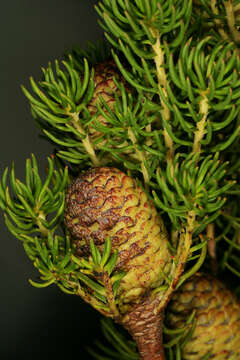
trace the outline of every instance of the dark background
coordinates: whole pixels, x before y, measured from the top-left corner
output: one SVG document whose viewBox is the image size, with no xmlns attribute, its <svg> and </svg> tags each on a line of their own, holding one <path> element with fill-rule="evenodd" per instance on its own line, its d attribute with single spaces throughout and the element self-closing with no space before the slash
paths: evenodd
<svg viewBox="0 0 240 360">
<path fill-rule="evenodd" d="M 54 150 L 48 143 L 38 137 L 39 132 L 31 116 L 28 103 L 21 91 L 20 84 L 24 84 L 29 89 L 29 76 L 32 75 L 37 80 L 41 78 L 41 67 L 46 66 L 49 60 L 60 59 L 65 50 L 75 44 L 80 44 L 84 46 L 87 40 L 94 41 L 102 38 L 102 31 L 97 23 L 97 15 L 93 7 L 94 0 L 12 0 L 1 2 L 0 40 L 0 93 L 1 124 L 0 131 L 0 172 L 14 160 L 16 167 L 16 176 L 23 180 L 25 172 L 25 160 L 33 152 L 39 161 L 40 169 L 44 168 L 46 157 Z M 0 214 L 1 237 L 0 264 L 0 360 L 6 360 L 24 359 L 29 360 L 66 358 L 67 359 L 91 359 L 84 349 L 86 344 L 91 345 L 98 331 L 98 314 L 78 297 L 64 294 L 55 285 L 42 289 L 36 289 L 29 284 L 28 278 L 36 279 L 38 274 L 25 254 L 21 243 L 12 236 L 5 227 L 2 214 Z"/>
</svg>

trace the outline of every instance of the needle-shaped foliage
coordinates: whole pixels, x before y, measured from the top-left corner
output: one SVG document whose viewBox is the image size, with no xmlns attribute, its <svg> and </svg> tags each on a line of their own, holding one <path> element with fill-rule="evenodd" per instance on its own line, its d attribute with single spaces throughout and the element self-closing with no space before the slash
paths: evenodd
<svg viewBox="0 0 240 360">
<path fill-rule="evenodd" d="M 96 297 L 103 303 L 101 308 L 107 307 L 107 303 L 110 307 L 110 310 L 117 311 L 115 299 L 120 282 L 125 275 L 125 272 L 116 272 L 113 274 L 114 269 L 116 265 L 118 257 L 117 250 L 112 253 L 111 248 L 111 242 L 110 238 L 107 238 L 104 245 L 102 254 L 91 239 L 90 244 L 91 255 L 89 259 L 81 258 L 77 257 L 73 255 L 72 258 L 73 261 L 80 266 L 81 271 L 78 275 L 79 280 L 87 285 L 89 289 L 93 290 Z M 89 276 L 99 279 L 99 284 L 89 278 Z"/>
<path fill-rule="evenodd" d="M 198 152 L 201 144 L 205 150 L 214 152 L 224 150 L 234 142 L 239 134 L 238 114 L 240 109 L 239 104 L 239 91 L 240 79 L 238 74 L 240 64 L 238 55 L 235 46 L 231 43 L 222 42 L 215 44 L 210 37 L 206 37 L 196 45 L 192 43 L 191 39 L 185 43 L 177 57 L 172 54 L 169 55 L 169 79 L 166 87 L 167 91 L 167 96 L 163 94 L 161 96 L 167 107 L 173 114 L 173 124 L 171 129 L 163 118 L 170 137 L 178 144 L 186 145 L 194 141 L 194 150 Z M 225 135 L 222 141 L 221 133 Z"/>
<path fill-rule="evenodd" d="M 3 174 L 0 185 L 0 205 L 5 214 L 5 218 L 6 224 L 14 236 L 23 241 L 26 236 L 36 233 L 48 234 L 49 231 L 53 233 L 63 219 L 63 213 L 65 201 L 65 189 L 68 179 L 68 174 L 67 167 L 64 169 L 54 169 L 54 157 L 48 158 L 48 168 L 45 181 L 41 180 L 36 159 L 33 154 L 31 159 L 27 159 L 26 164 L 26 172 L 25 183 L 16 178 L 14 164 L 9 172 L 7 167 Z"/>
<path fill-rule="evenodd" d="M 31 107 L 33 114 L 44 133 L 51 141 L 64 149 L 69 149 L 73 163 L 89 163 L 89 157 L 93 162 L 97 162 L 93 146 L 89 140 L 87 126 L 91 118 L 86 106 L 90 101 L 93 95 L 94 89 L 94 72 L 89 70 L 88 62 L 84 58 L 84 70 L 83 74 L 79 74 L 75 69 L 70 57 L 70 61 L 63 61 L 64 69 L 61 68 L 57 60 L 55 63 L 55 70 L 50 63 L 47 69 L 43 69 L 44 80 L 38 84 L 31 77 L 30 81 L 35 97 L 31 95 L 29 91 L 22 87 L 23 91 L 31 103 Z"/>
<path fill-rule="evenodd" d="M 41 282 L 30 280 L 31 285 L 38 287 L 45 287 L 53 283 L 57 284 L 61 290 L 68 294 L 74 294 L 80 296 L 87 302 L 104 314 L 111 317 L 116 315 L 118 311 L 116 305 L 115 299 L 121 279 L 125 276 L 125 272 L 116 272 L 115 267 L 118 256 L 117 252 L 111 253 L 111 241 L 107 237 L 102 254 L 91 240 L 91 255 L 87 258 L 80 258 L 75 256 L 75 249 L 71 244 L 69 236 L 60 236 L 49 233 L 47 238 L 41 237 L 34 237 L 33 239 L 26 237 L 24 243 L 24 247 L 30 259 L 34 261 L 34 266 L 39 270 Z"/>
<path fill-rule="evenodd" d="M 191 153 L 186 156 L 178 154 L 174 157 L 173 166 L 169 162 L 164 172 L 159 167 L 156 173 L 157 186 L 153 193 L 154 200 L 157 206 L 162 210 L 168 213 L 172 226 L 178 229 L 188 221 L 189 214 L 194 214 L 195 220 L 193 231 L 196 235 L 204 231 L 207 225 L 218 217 L 223 206 L 226 201 L 225 196 L 227 192 L 236 182 L 231 180 L 229 182 L 225 177 L 227 163 L 221 163 L 219 160 L 219 154 L 211 155 L 199 158 L 198 154 Z M 225 182 L 221 182 L 224 178 Z"/>
<path fill-rule="evenodd" d="M 219 271 L 222 272 L 227 270 L 231 272 L 235 276 L 237 285 L 240 277 L 240 215 L 238 203 L 239 199 L 240 189 L 233 192 L 229 191 L 233 197 L 232 198 L 222 212 L 215 225 L 217 232 L 216 236 L 217 248 L 217 262 L 219 267 Z M 235 290 L 239 296 L 239 285 Z"/>
<path fill-rule="evenodd" d="M 101 19 L 100 25 L 104 28 L 106 37 L 113 47 L 123 54 L 131 65 L 133 72 L 127 71 L 121 64 L 117 55 L 114 56 L 122 72 L 128 81 L 137 89 L 155 93 L 158 81 L 156 72 L 152 71 L 156 58 L 155 50 L 160 44 L 155 41 L 160 35 L 162 38 L 161 42 L 167 42 L 173 51 L 180 45 L 184 38 L 185 34 L 191 15 L 191 1 L 169 1 L 163 0 L 145 1 L 127 1 L 115 0 L 112 2 L 105 0 L 100 2 L 96 5 L 96 9 Z M 153 90 L 148 86 L 153 86 Z"/>
<path fill-rule="evenodd" d="M 239 125 L 235 123 L 239 112 L 239 77 L 238 73 L 239 67 L 238 51 L 232 42 L 222 41 L 216 42 L 216 38 L 205 36 L 201 39 L 194 40 L 186 37 L 187 33 L 184 30 L 185 38 L 181 40 L 176 51 L 172 50 L 170 41 L 166 40 L 164 26 L 168 23 L 164 17 L 179 13 L 182 21 L 185 10 L 188 17 L 191 12 L 191 2 L 167 1 L 154 1 L 150 3 L 143 1 L 125 2 L 116 0 L 112 6 L 107 0 L 99 3 L 97 7 L 100 16 L 104 19 L 106 31 L 117 38 L 119 43 L 124 40 L 127 47 L 131 46 L 131 42 L 135 37 L 138 43 L 145 43 L 142 38 L 152 29 L 152 41 L 148 40 L 141 50 L 143 54 L 139 55 L 138 51 L 134 47 L 127 56 L 121 47 L 121 50 L 125 55 L 131 69 L 130 72 L 122 63 L 116 54 L 113 55 L 116 62 L 127 81 L 140 91 L 152 94 L 158 94 L 161 100 L 154 98 L 155 102 L 162 106 L 161 118 L 163 127 L 172 141 L 177 145 L 191 146 L 194 141 L 197 149 L 196 130 L 201 136 L 199 140 L 204 146 L 211 144 L 211 151 L 224 150 L 235 140 L 239 133 Z M 149 25 L 142 29 L 132 26 L 130 19 L 127 14 L 133 12 L 134 20 L 140 23 L 146 21 Z M 222 129 L 230 136 L 219 142 L 219 133 Z M 169 6 L 171 10 L 161 13 L 159 9 Z M 154 22 L 155 17 L 164 24 L 162 29 L 160 24 Z M 175 21 L 173 27 L 177 28 L 179 22 Z M 123 26 L 122 30 L 117 32 L 116 28 Z M 112 45 L 119 48 L 116 42 Z M 141 62 L 136 62 L 136 56 Z"/>
<path fill-rule="evenodd" d="M 222 1 L 211 0 L 213 1 L 203 0 L 193 0 L 193 9 L 192 18 L 193 18 L 192 25 L 193 25 L 192 30 L 193 37 L 196 30 L 200 36 L 207 33 L 211 34 L 219 40 L 223 39 L 229 41 L 234 41 L 238 46 L 240 39 L 240 34 L 239 30 L 240 20 L 240 4 L 239 0 L 234 1 L 230 0 Z"/>
</svg>

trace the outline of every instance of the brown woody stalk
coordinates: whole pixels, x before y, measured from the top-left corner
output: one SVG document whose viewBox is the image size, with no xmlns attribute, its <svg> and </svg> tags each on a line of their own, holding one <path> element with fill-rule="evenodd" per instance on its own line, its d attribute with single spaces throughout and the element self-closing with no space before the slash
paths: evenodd
<svg viewBox="0 0 240 360">
<path fill-rule="evenodd" d="M 156 312 L 160 300 L 156 299 L 152 302 L 150 298 L 147 298 L 146 301 L 136 306 L 134 310 L 127 314 L 124 319 L 120 322 L 130 334 L 136 342 L 140 356 L 140 360 L 164 360 L 164 356 L 162 336 L 163 312 Z"/>
</svg>

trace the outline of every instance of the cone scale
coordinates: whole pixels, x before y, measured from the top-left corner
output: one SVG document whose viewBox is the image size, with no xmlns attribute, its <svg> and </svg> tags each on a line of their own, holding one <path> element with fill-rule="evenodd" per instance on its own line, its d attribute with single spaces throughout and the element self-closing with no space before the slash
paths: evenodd
<svg viewBox="0 0 240 360">
<path fill-rule="evenodd" d="M 167 243 L 167 234 L 163 222 L 152 203 L 148 198 L 144 190 L 137 184 L 135 180 L 121 171 L 115 168 L 101 167 L 103 168 L 94 168 L 79 176 L 69 187 L 66 197 L 65 223 L 71 234 L 73 244 L 75 244 L 77 257 L 86 257 L 90 256 L 90 241 L 93 240 L 95 245 L 102 251 L 106 237 L 111 237 L 112 251 L 118 250 L 118 260 L 115 268 L 126 273 L 121 281 L 117 295 L 117 301 L 120 315 L 115 320 L 126 328 L 137 342 L 141 359 L 163 359 L 162 337 L 161 333 L 162 323 L 162 315 L 157 310 L 160 300 L 158 296 L 153 294 L 153 290 L 164 284 L 163 272 L 167 275 L 170 270 L 170 255 Z"/>
</svg>

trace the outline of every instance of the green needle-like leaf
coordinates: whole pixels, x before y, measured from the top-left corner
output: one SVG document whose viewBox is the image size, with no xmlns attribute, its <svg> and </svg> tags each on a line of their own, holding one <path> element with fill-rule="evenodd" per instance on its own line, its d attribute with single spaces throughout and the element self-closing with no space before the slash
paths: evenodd
<svg viewBox="0 0 240 360">
<path fill-rule="evenodd" d="M 108 260 L 110 256 L 111 252 L 111 241 L 110 237 L 107 237 L 105 241 L 104 247 L 101 259 L 100 265 L 103 269 Z"/>
</svg>

